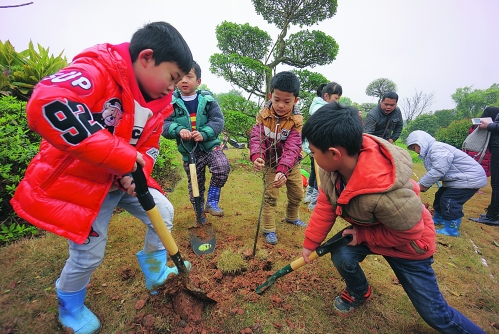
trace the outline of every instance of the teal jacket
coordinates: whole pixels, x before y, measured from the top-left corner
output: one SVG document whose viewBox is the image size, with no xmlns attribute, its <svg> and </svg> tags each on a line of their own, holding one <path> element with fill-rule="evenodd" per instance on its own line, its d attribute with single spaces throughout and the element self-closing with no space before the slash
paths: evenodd
<svg viewBox="0 0 499 334">
<path fill-rule="evenodd" d="M 198 103 L 196 119 L 196 130 L 202 134 L 204 140 L 198 143 L 198 148 L 208 153 L 212 151 L 215 147 L 219 146 L 221 142 L 218 137 L 224 127 L 224 117 L 218 104 L 209 91 L 202 91 L 197 91 L 198 97 Z M 181 97 L 180 92 L 175 91 L 172 98 L 172 103 L 174 110 L 171 116 L 166 119 L 163 128 L 162 135 L 168 139 L 176 139 L 179 151 L 182 155 L 183 161 L 188 161 L 189 153 L 181 144 L 181 138 L 179 134 L 182 129 L 192 130 L 191 122 L 189 113 Z M 191 151 L 193 147 L 192 142 L 183 142 L 187 149 Z"/>
<path fill-rule="evenodd" d="M 309 116 L 311 116 L 320 108 L 328 103 L 323 98 L 319 97 L 316 96 L 312 101 L 311 105 L 309 108 Z M 312 153 L 311 152 L 309 148 L 309 145 L 307 140 L 303 140 L 302 147 L 303 151 L 304 151 L 308 154 Z"/>
</svg>

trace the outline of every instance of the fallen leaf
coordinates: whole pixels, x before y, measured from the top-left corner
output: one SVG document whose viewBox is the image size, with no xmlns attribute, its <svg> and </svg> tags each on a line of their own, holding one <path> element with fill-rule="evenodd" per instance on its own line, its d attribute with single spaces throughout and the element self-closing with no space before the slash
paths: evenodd
<svg viewBox="0 0 499 334">
<path fill-rule="evenodd" d="M 141 299 L 142 300 L 138 300 L 135 304 L 135 309 L 138 310 L 142 309 L 145 306 L 146 302 L 145 300 Z"/>
<path fill-rule="evenodd" d="M 495 246 L 499 247 L 499 243 L 495 241 L 493 241 Z"/>
<path fill-rule="evenodd" d="M 448 262 L 447 264 L 455 268 L 456 268 L 456 265 L 452 263 Z"/>
<path fill-rule="evenodd" d="M 461 296 L 462 294 L 449 290 L 448 290 L 450 293 L 456 296 Z"/>
</svg>

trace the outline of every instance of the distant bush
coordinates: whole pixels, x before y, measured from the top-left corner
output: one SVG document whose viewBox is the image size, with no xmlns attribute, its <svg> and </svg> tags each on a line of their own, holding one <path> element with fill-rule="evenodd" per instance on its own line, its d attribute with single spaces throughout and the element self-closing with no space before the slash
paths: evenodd
<svg viewBox="0 0 499 334">
<path fill-rule="evenodd" d="M 466 138 L 468 134 L 469 130 L 471 126 L 471 121 L 468 119 L 460 119 L 462 120 L 457 120 L 450 123 L 448 127 L 444 128 L 439 128 L 436 132 L 435 136 L 436 140 L 446 143 L 460 149 L 462 148 L 462 144 Z"/>
<path fill-rule="evenodd" d="M 421 130 L 426 132 L 433 136 L 439 127 L 437 116 L 428 114 L 424 114 L 419 116 L 410 122 L 407 127 L 404 128 L 401 134 L 400 138 L 405 142 L 407 138 L 410 133 L 416 130 Z"/>
<path fill-rule="evenodd" d="M 175 140 L 171 140 L 161 137 L 160 144 L 160 152 L 156 160 L 152 173 L 153 178 L 158 181 L 161 186 L 167 191 L 174 188 L 176 184 L 181 178 L 179 170 L 183 170 L 182 164 L 177 157 L 181 153 L 178 153 L 177 146 Z"/>
<path fill-rule="evenodd" d="M 29 129 L 25 113 L 26 103 L 18 100 L 10 96 L 0 98 L 0 140 L 0 222 L 4 221 L 14 213 L 9 203 L 17 186 L 21 180 L 31 159 L 35 156 L 38 151 L 41 138 L 38 134 Z"/>
</svg>

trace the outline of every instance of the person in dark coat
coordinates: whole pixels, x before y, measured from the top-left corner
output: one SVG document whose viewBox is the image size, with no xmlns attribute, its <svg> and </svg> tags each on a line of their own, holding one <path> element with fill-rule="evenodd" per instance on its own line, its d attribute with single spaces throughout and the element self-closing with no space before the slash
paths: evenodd
<svg viewBox="0 0 499 334">
<path fill-rule="evenodd" d="M 485 209 L 486 213 L 477 218 L 469 218 L 473 221 L 486 224 L 499 226 L 499 108 L 495 107 L 487 107 L 482 114 L 480 128 L 485 129 L 491 133 L 488 148 L 491 154 L 490 172 L 491 178 L 491 185 L 492 189 L 490 205 Z M 491 120 L 486 120 L 489 116 Z"/>
<path fill-rule="evenodd" d="M 364 122 L 364 133 L 371 134 L 384 139 L 393 144 L 399 137 L 403 128 L 403 120 L 401 110 L 397 107 L 398 95 L 394 92 L 389 92 L 384 94 L 380 103 L 374 108 L 369 111 Z"/>
</svg>

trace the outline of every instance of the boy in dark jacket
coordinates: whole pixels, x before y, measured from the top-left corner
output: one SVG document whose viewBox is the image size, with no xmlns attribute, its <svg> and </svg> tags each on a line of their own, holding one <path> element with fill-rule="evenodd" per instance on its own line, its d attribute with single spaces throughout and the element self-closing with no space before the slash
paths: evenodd
<svg viewBox="0 0 499 334">
<path fill-rule="evenodd" d="M 163 137 L 170 139 L 176 139 L 179 151 L 182 155 L 184 169 L 187 175 L 189 192 L 191 203 L 194 204 L 189 167 L 189 152 L 195 148 L 195 153 L 197 178 L 202 207 L 204 206 L 204 196 L 206 179 L 205 170 L 207 165 L 212 175 L 207 197 L 205 211 L 215 216 L 223 216 L 224 212 L 219 206 L 221 189 L 227 181 L 230 170 L 229 162 L 220 146 L 219 135 L 224 127 L 224 118 L 220 108 L 210 92 L 206 91 L 195 91 L 201 83 L 201 68 L 195 61 L 193 67 L 176 86 L 180 92 L 174 92 L 172 103 L 175 111 L 165 122 L 163 129 Z M 201 215 L 205 220 L 204 211 Z"/>
<path fill-rule="evenodd" d="M 446 303 L 439 289 L 434 271 L 431 266 L 435 249 L 435 231 L 431 216 L 419 197 L 419 186 L 410 178 L 412 173 L 412 161 L 408 152 L 380 138 L 362 133 L 362 125 L 356 109 L 333 102 L 322 107 L 308 119 L 303 128 L 302 138 L 308 140 L 310 149 L 319 167 L 320 191 L 316 207 L 311 216 L 305 235 L 302 254 L 306 262 L 310 263 L 309 256 L 324 240 L 339 216 L 353 225 L 342 234 L 351 234 L 354 240 L 332 254 L 332 262 L 346 283 L 346 289 L 334 300 L 334 308 L 342 315 L 347 316 L 371 297 L 371 288 L 359 264 L 370 254 L 381 254 L 391 267 L 418 312 L 430 326 L 442 333 L 485 333 L 479 327 Z"/>
<path fill-rule="evenodd" d="M 303 116 L 296 106 L 300 89 L 300 83 L 298 77 L 291 72 L 281 72 L 273 76 L 270 87 L 269 100 L 256 116 L 256 125 L 251 129 L 250 148 L 250 158 L 256 171 L 262 171 L 265 166 L 265 197 L 262 215 L 263 231 L 267 244 L 277 244 L 275 217 L 276 205 L 280 187 L 286 184 L 288 200 L 285 221 L 298 226 L 307 226 L 304 222 L 299 219 L 299 208 L 303 195 L 303 189 L 301 177 L 301 169 L 299 163 L 301 156 L 302 143 L 301 138 L 301 129 L 303 125 Z"/>
<path fill-rule="evenodd" d="M 31 162 L 11 202 L 18 215 L 35 225 L 69 239 L 69 257 L 56 284 L 59 309 L 59 322 L 76 333 L 94 333 L 101 327 L 97 316 L 85 306 L 86 288 L 93 272 L 103 261 L 108 235 L 108 225 L 116 205 L 123 208 L 142 220 L 147 227 L 143 249 L 136 254 L 146 280 L 146 288 L 152 290 L 165 282 L 169 274 L 176 273 L 177 269 L 166 266 L 167 253 L 150 220 L 134 194 L 135 186 L 130 173 L 137 169 L 137 164 L 142 165 L 150 192 L 168 229 L 173 227 L 173 207 L 158 184 L 150 175 L 159 150 L 160 129 L 164 121 L 171 113 L 171 94 L 176 84 L 192 66 L 192 57 L 189 47 L 176 29 L 166 22 L 155 22 L 146 25 L 134 34 L 130 42 L 116 45 L 101 44 L 85 50 L 74 58 L 72 63 L 57 73 L 43 79 L 35 88 L 27 107 L 27 117 L 30 128 L 43 137 L 39 152 Z"/>
</svg>

